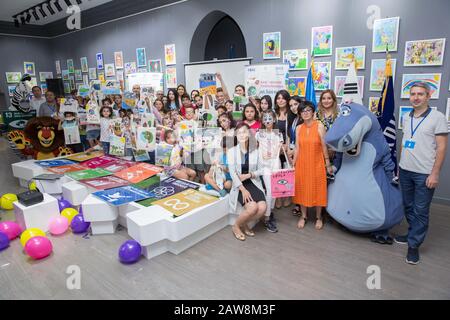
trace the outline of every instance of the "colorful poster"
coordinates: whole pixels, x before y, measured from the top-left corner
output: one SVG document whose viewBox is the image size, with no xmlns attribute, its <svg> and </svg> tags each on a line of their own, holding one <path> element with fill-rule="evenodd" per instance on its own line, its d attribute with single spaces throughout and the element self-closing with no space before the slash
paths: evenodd
<svg viewBox="0 0 450 320">
<path fill-rule="evenodd" d="M 263 36 L 263 59 L 279 59 L 281 56 L 281 32 L 272 32 L 270 33 L 264 33 Z"/>
<path fill-rule="evenodd" d="M 301 97 L 305 97 L 306 91 L 306 77 L 292 77 L 288 79 L 288 90 L 291 96 L 297 95 Z"/>
<path fill-rule="evenodd" d="M 35 161 L 36 164 L 40 166 L 45 168 L 56 167 L 62 166 L 75 164 L 74 162 L 69 160 L 63 159 L 54 159 L 56 160 L 51 160 Z"/>
<path fill-rule="evenodd" d="M 137 183 L 157 174 L 161 172 L 162 168 L 152 165 L 145 163 L 139 163 L 139 164 L 121 171 L 115 173 L 114 175 L 118 177 L 128 181 L 132 183 Z"/>
<path fill-rule="evenodd" d="M 87 152 L 79 153 L 67 156 L 66 159 L 75 161 L 80 162 L 86 161 L 100 156 L 104 154 L 103 153 L 102 151 L 96 151 L 92 152 Z"/>
<path fill-rule="evenodd" d="M 431 99 L 439 99 L 439 95 L 441 82 L 441 73 L 435 73 L 431 74 L 403 74 L 402 81 L 401 98 L 405 99 L 409 99 L 410 95 L 410 90 L 412 85 L 419 82 L 424 82 L 428 84 L 431 90 L 430 95 L 431 93 Z"/>
<path fill-rule="evenodd" d="M 101 168 L 98 168 L 94 169 L 89 169 L 80 171 L 72 172 L 68 172 L 66 175 L 71 178 L 78 181 L 79 180 L 96 178 L 111 175 L 111 172 L 108 171 Z"/>
<path fill-rule="evenodd" d="M 405 47 L 404 66 L 441 66 L 443 62 L 445 47 L 445 37 L 440 39 L 421 40 L 409 41 L 406 42 Z"/>
<path fill-rule="evenodd" d="M 381 91 L 383 87 L 385 80 L 385 76 L 386 60 L 384 59 L 374 59 L 371 64 L 370 85 L 370 91 Z M 391 59 L 392 70 L 393 76 L 393 80 L 395 81 L 396 59 Z"/>
<path fill-rule="evenodd" d="M 413 112 L 413 107 L 411 106 L 400 106 L 399 108 L 398 125 L 398 129 L 403 129 L 403 124 L 405 115 L 409 114 L 412 110 Z"/>
<path fill-rule="evenodd" d="M 380 98 L 381 97 L 369 97 L 369 103 L 368 108 L 370 111 L 376 115 L 378 111 L 378 106 Z"/>
<path fill-rule="evenodd" d="M 52 79 L 53 77 L 53 72 L 39 72 L 39 74 L 40 82 L 44 82 L 45 84 L 46 80 L 47 79 Z"/>
<path fill-rule="evenodd" d="M 7 83 L 16 83 L 20 82 L 22 76 L 21 72 L 7 72 L 5 73 L 6 75 Z"/>
<path fill-rule="evenodd" d="M 374 21 L 373 30 L 372 48 L 372 52 L 386 52 L 387 47 L 388 45 L 389 52 L 397 51 L 398 43 L 398 37 L 399 25 L 400 17 L 391 17 L 393 18 L 379 19 Z"/>
<path fill-rule="evenodd" d="M 119 159 L 105 155 L 102 155 L 85 161 L 80 163 L 80 165 L 84 166 L 86 168 L 93 169 L 101 167 L 105 167 L 119 160 Z"/>
<path fill-rule="evenodd" d="M 121 159 L 115 159 L 115 161 L 103 167 L 104 169 L 113 173 L 118 172 L 125 169 L 133 166 L 137 164 L 134 162 Z"/>
<path fill-rule="evenodd" d="M 203 108 L 198 110 L 198 119 L 202 127 L 217 127 L 218 112 L 213 108 L 209 109 L 205 109 Z"/>
<path fill-rule="evenodd" d="M 271 194 L 272 198 L 281 198 L 294 196 L 295 190 L 295 169 L 285 169 L 271 173 Z"/>
<path fill-rule="evenodd" d="M 110 64 L 105 64 L 105 75 L 108 77 L 115 77 L 115 71 L 114 64 L 112 63 Z"/>
<path fill-rule="evenodd" d="M 121 94 L 121 86 L 119 81 L 115 80 L 108 80 L 104 82 L 103 82 L 101 86 L 101 92 L 105 95 L 110 95 Z"/>
<path fill-rule="evenodd" d="M 14 85 L 10 86 L 8 86 L 8 93 L 9 97 L 13 97 L 14 96 L 14 92 L 16 88 L 16 86 Z"/>
<path fill-rule="evenodd" d="M 323 26 L 319 27 L 313 27 L 311 35 L 312 43 L 311 45 L 312 55 L 317 57 L 320 56 L 328 56 L 332 55 L 333 30 L 333 26 Z"/>
<path fill-rule="evenodd" d="M 66 94 L 70 94 L 71 88 L 71 84 L 68 82 L 64 82 L 64 93 Z"/>
<path fill-rule="evenodd" d="M 81 70 L 83 73 L 87 73 L 88 71 L 88 64 L 87 57 L 82 57 L 80 58 Z"/>
<path fill-rule="evenodd" d="M 105 76 L 104 72 L 98 72 L 98 80 L 101 82 L 105 82 L 106 80 L 105 81 Z"/>
<path fill-rule="evenodd" d="M 69 81 L 69 75 L 70 77 L 69 70 L 65 69 L 66 70 L 62 70 L 62 79 L 65 81 Z"/>
<path fill-rule="evenodd" d="M 179 138 L 179 142 L 180 144 L 186 152 L 191 152 L 194 141 L 194 135 L 196 126 L 196 122 L 192 121 L 185 120 L 180 122 L 177 131 L 177 137 Z"/>
<path fill-rule="evenodd" d="M 283 63 L 289 65 L 289 70 L 307 70 L 309 65 L 308 58 L 308 49 L 296 49 L 292 50 L 284 50 L 283 53 Z"/>
<path fill-rule="evenodd" d="M 317 91 L 321 91 L 329 89 L 331 89 L 331 62 L 314 62 L 315 76 L 314 82 L 315 90 Z"/>
<path fill-rule="evenodd" d="M 164 75 L 161 73 L 150 73 L 135 73 L 127 75 L 127 91 L 131 92 L 134 85 L 137 84 L 141 86 L 141 92 L 143 88 L 147 88 L 151 95 L 152 94 L 159 90 L 163 90 L 163 79 Z"/>
<path fill-rule="evenodd" d="M 136 51 L 136 55 L 137 67 L 146 67 L 147 65 L 147 61 L 145 48 L 137 48 Z"/>
<path fill-rule="evenodd" d="M 110 145 L 109 154 L 116 156 L 125 156 L 125 148 L 126 138 L 124 137 L 120 137 L 115 135 L 111 135 L 113 136 L 110 136 Z"/>
<path fill-rule="evenodd" d="M 217 93 L 217 88 L 216 75 L 212 73 L 202 73 L 201 75 L 200 73 L 199 84 L 199 88 L 200 94 L 201 96 L 210 95 L 216 95 Z"/>
<path fill-rule="evenodd" d="M 90 179 L 79 180 L 79 182 L 89 187 L 94 188 L 98 190 L 102 190 L 120 187 L 125 186 L 129 184 L 130 183 L 126 181 L 121 179 L 114 176 L 105 176 L 107 177 L 102 177 Z"/>
<path fill-rule="evenodd" d="M 96 59 L 97 69 L 102 70 L 104 69 L 103 54 L 104 53 L 97 53 L 96 55 Z"/>
<path fill-rule="evenodd" d="M 76 144 L 81 142 L 81 139 L 78 126 L 74 126 L 72 127 L 63 127 L 64 136 L 65 142 L 65 144 Z"/>
<path fill-rule="evenodd" d="M 141 162 L 150 161 L 150 157 L 148 153 L 148 151 L 144 150 L 137 150 L 133 149 L 132 151 L 133 153 L 134 161 L 139 162 Z"/>
<path fill-rule="evenodd" d="M 156 145 L 155 162 L 156 166 L 170 166 L 170 159 L 173 148 L 173 145 L 172 145 L 165 143 L 160 143 Z"/>
<path fill-rule="evenodd" d="M 81 81 L 83 80 L 82 75 L 82 73 L 81 69 L 75 69 L 75 80 L 77 81 Z"/>
<path fill-rule="evenodd" d="M 156 59 L 158 60 L 149 60 L 148 63 L 148 71 L 154 73 L 162 73 L 162 68 L 161 59 Z"/>
<path fill-rule="evenodd" d="M 136 140 L 136 146 L 138 150 L 153 151 L 155 150 L 156 146 L 156 128 L 154 127 L 138 127 L 137 129 Z"/>
<path fill-rule="evenodd" d="M 152 186 L 159 186 L 160 184 L 160 177 L 156 175 L 137 183 L 132 185 L 133 186 L 140 189 L 148 191 Z"/>
<path fill-rule="evenodd" d="M 55 63 L 56 72 L 57 74 L 61 74 L 61 67 L 60 60 L 56 60 Z"/>
<path fill-rule="evenodd" d="M 100 119 L 99 108 L 96 102 L 93 99 L 89 101 L 86 106 L 86 115 L 87 123 L 90 124 L 100 124 Z"/>
<path fill-rule="evenodd" d="M 188 181 L 176 179 L 176 178 L 169 177 L 158 184 L 153 184 L 146 187 L 140 186 L 146 191 L 153 195 L 149 198 L 138 203 L 147 207 L 151 205 L 156 201 L 166 198 L 181 192 L 190 188 L 194 189 L 198 189 L 199 185 Z"/>
<path fill-rule="evenodd" d="M 71 164 L 69 165 L 60 166 L 56 167 L 46 168 L 46 170 L 56 174 L 64 174 L 69 172 L 73 172 L 85 170 L 87 169 L 79 164 Z"/>
<path fill-rule="evenodd" d="M 335 78 L 334 87 L 334 91 L 337 97 L 342 98 L 344 95 L 344 87 L 346 80 L 347 76 L 336 76 Z M 361 96 L 361 98 L 363 98 L 364 88 L 364 76 L 357 76 L 358 80 L 358 84 L 359 92 Z"/>
<path fill-rule="evenodd" d="M 169 197 L 154 202 L 153 205 L 158 205 L 173 213 L 177 217 L 189 212 L 193 210 L 207 205 L 215 202 L 219 199 L 213 196 L 191 189 L 186 190 Z"/>
<path fill-rule="evenodd" d="M 119 52 L 114 52 L 114 60 L 115 68 L 118 69 L 123 69 L 124 67 L 123 52 L 121 51 L 117 51 Z"/>
<path fill-rule="evenodd" d="M 29 74 L 31 76 L 35 76 L 35 63 L 33 62 L 25 62 L 23 63 L 24 69 L 24 74 Z"/>
<path fill-rule="evenodd" d="M 171 65 L 175 65 L 176 63 L 176 53 L 175 44 L 169 44 L 164 46 L 165 58 L 165 62 L 166 66 Z"/>
<path fill-rule="evenodd" d="M 48 90 L 47 84 L 43 83 L 40 85 L 42 91 L 43 92 L 41 93 L 45 95 Z"/>
<path fill-rule="evenodd" d="M 279 65 L 250 65 L 245 68 L 245 81 L 247 96 L 252 97 L 257 96 L 261 97 L 265 95 L 270 95 L 273 100 L 277 91 L 286 89 L 288 82 L 289 74 L 288 65 L 281 64 Z"/>
<path fill-rule="evenodd" d="M 90 91 L 90 86 L 88 85 L 83 84 L 78 87 L 78 95 L 82 97 L 87 97 L 89 95 Z"/>
<path fill-rule="evenodd" d="M 72 74 L 75 72 L 73 59 L 67 59 L 67 68 L 69 73 Z"/>
<path fill-rule="evenodd" d="M 136 62 L 132 61 L 133 62 L 129 62 L 125 63 L 124 70 L 125 70 L 125 74 L 127 74 L 136 73 L 137 71 Z"/>
<path fill-rule="evenodd" d="M 365 52 L 366 46 L 355 46 L 351 47 L 342 47 L 336 48 L 335 59 L 335 70 L 348 70 L 354 56 L 356 63 L 356 67 L 358 70 L 365 69 Z"/>
<path fill-rule="evenodd" d="M 222 129 L 217 127 L 215 128 L 196 128 L 194 135 L 195 140 L 196 150 L 207 149 L 222 149 L 221 145 L 222 143 Z"/>
<path fill-rule="evenodd" d="M 176 88 L 177 86 L 177 79 L 176 68 L 174 67 L 167 67 L 166 70 L 165 74 L 166 82 L 166 88 Z"/>
<path fill-rule="evenodd" d="M 111 205 L 118 206 L 132 202 L 142 200 L 150 197 L 149 193 L 140 189 L 130 186 L 124 186 L 122 187 L 116 188 L 95 192 L 94 191 L 93 195 Z"/>
<path fill-rule="evenodd" d="M 93 80 L 97 79 L 97 73 L 96 68 L 89 68 L 89 79 Z"/>
</svg>

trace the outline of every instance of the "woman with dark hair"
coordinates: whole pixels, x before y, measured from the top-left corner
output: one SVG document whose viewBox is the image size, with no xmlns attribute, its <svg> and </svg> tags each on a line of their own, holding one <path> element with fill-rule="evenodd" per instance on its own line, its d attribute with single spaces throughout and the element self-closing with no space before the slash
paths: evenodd
<svg viewBox="0 0 450 320">
<path fill-rule="evenodd" d="M 191 97 L 191 101 L 193 102 L 195 101 L 195 97 L 198 96 L 200 96 L 200 92 L 198 90 L 194 89 L 195 90 L 192 90 L 190 95 Z"/>
<path fill-rule="evenodd" d="M 288 134 L 289 122 L 289 114 L 291 113 L 289 107 L 290 95 L 288 91 L 284 90 L 281 90 L 276 93 L 274 101 L 275 101 L 275 111 L 277 118 L 277 128 L 282 135 L 283 139 L 283 143 L 282 147 L 287 153 L 289 140 Z M 285 198 L 277 198 L 275 205 L 276 208 L 279 209 L 283 206 L 288 208 L 291 204 L 291 197 Z M 280 152 L 280 159 L 282 168 L 286 168 L 288 164 L 288 159 L 284 156 L 284 152 Z"/>
<path fill-rule="evenodd" d="M 253 134 L 256 134 L 257 130 L 261 128 L 261 123 L 259 120 L 258 112 L 256 107 L 251 103 L 250 103 L 246 105 L 245 106 L 242 113 L 242 121 L 247 124 L 252 131 Z"/>
<path fill-rule="evenodd" d="M 233 137 L 235 132 L 234 130 L 235 126 L 235 121 L 234 121 L 231 113 L 225 113 L 227 112 L 220 114 L 217 121 L 217 125 L 222 129 L 223 136 L 226 136 Z"/>
<path fill-rule="evenodd" d="M 182 103 L 181 98 L 186 92 L 187 94 L 186 88 L 183 84 L 179 84 L 176 89 L 177 93 L 178 93 L 179 101 L 180 105 Z"/>
<path fill-rule="evenodd" d="M 245 209 L 239 215 L 232 228 L 235 238 L 244 242 L 247 236 L 252 237 L 256 234 L 248 227 L 248 223 L 253 220 L 259 221 L 264 215 L 266 211 L 266 199 L 260 177 L 262 171 L 256 147 L 256 142 L 247 124 L 241 122 L 235 129 L 238 144 L 226 152 L 229 166 L 229 170 L 233 183 L 229 198 L 230 204 L 230 213 L 236 213 L 238 201 Z"/>
<path fill-rule="evenodd" d="M 295 134 L 297 126 L 301 124 L 303 121 L 298 111 L 303 104 L 304 100 L 295 94 L 289 101 L 290 112 L 288 116 L 288 136 L 289 140 L 288 157 L 290 162 L 292 163 L 294 154 L 296 139 L 296 134 Z"/>
<path fill-rule="evenodd" d="M 298 223 L 298 228 L 303 229 L 307 220 L 307 207 L 314 207 L 316 212 L 316 222 L 315 227 L 318 231 L 323 228 L 322 212 L 322 208 L 327 206 L 327 173 L 332 174 L 333 170 L 331 166 L 326 145 L 324 139 L 326 131 L 322 123 L 314 119 L 314 106 L 310 101 L 306 101 L 299 109 L 303 122 L 296 130 L 296 147 L 294 156 L 295 172 L 295 192 L 294 201 L 300 208 L 301 212 L 301 216 Z"/>
<path fill-rule="evenodd" d="M 267 95 L 264 95 L 261 99 L 261 112 L 263 112 L 267 110 L 272 110 L 272 100 L 271 96 Z"/>
<path fill-rule="evenodd" d="M 169 90 L 168 88 L 167 99 L 168 97 L 167 102 L 165 105 L 165 112 L 176 110 L 179 110 L 180 108 L 180 103 L 178 95 L 177 90 L 170 88 Z"/>
<path fill-rule="evenodd" d="M 245 97 L 246 93 L 245 95 L 245 87 L 246 86 L 239 84 L 235 86 L 235 90 L 234 94 L 237 96 L 241 96 Z"/>
</svg>

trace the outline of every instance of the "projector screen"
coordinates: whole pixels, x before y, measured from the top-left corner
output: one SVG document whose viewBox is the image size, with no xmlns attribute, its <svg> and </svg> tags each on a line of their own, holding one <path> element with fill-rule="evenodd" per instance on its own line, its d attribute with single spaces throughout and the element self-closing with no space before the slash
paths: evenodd
<svg viewBox="0 0 450 320">
<path fill-rule="evenodd" d="M 190 63 L 184 64 L 185 74 L 185 83 L 188 95 L 194 89 L 199 89 L 199 84 L 200 74 L 205 73 L 213 73 L 220 72 L 231 97 L 233 96 L 235 86 L 239 84 L 245 85 L 245 67 L 251 64 L 252 58 L 242 58 L 240 59 L 218 60 Z M 220 86 L 219 81 L 216 86 Z"/>
</svg>

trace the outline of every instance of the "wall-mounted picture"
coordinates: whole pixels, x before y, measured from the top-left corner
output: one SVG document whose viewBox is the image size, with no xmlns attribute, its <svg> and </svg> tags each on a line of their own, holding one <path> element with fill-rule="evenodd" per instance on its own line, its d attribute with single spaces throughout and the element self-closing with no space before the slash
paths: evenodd
<svg viewBox="0 0 450 320">
<path fill-rule="evenodd" d="M 368 108 L 372 113 L 376 114 L 378 110 L 378 106 L 380 98 L 381 97 L 369 97 L 369 101 Z"/>
<path fill-rule="evenodd" d="M 75 69 L 75 77 L 76 81 L 82 81 L 82 70 L 80 69 Z"/>
<path fill-rule="evenodd" d="M 26 73 L 32 76 L 35 76 L 35 63 L 33 62 L 25 62 L 23 63 L 24 69 L 24 73 Z"/>
<path fill-rule="evenodd" d="M 64 93 L 69 94 L 71 90 L 71 87 L 69 82 L 64 82 Z"/>
<path fill-rule="evenodd" d="M 370 85 L 370 91 L 381 91 L 383 87 L 385 80 L 385 76 L 386 60 L 384 59 L 375 59 L 371 62 Z M 396 59 L 391 59 L 392 70 L 393 76 L 393 80 L 395 81 Z"/>
<path fill-rule="evenodd" d="M 14 85 L 10 86 L 8 86 L 8 93 L 9 97 L 13 97 L 15 89 L 16 89 L 16 86 Z"/>
<path fill-rule="evenodd" d="M 124 67 L 123 52 L 121 51 L 117 51 L 119 52 L 114 52 L 114 60 L 115 68 L 118 69 L 123 69 Z"/>
<path fill-rule="evenodd" d="M 103 72 L 98 72 L 98 80 L 101 82 L 105 82 L 105 73 Z"/>
<path fill-rule="evenodd" d="M 146 67 L 147 65 L 147 61 L 145 48 L 137 48 L 136 51 L 137 67 Z"/>
<path fill-rule="evenodd" d="M 129 62 L 125 63 L 124 70 L 125 70 L 125 74 L 136 73 L 137 71 L 136 62 L 132 61 L 134 62 Z"/>
<path fill-rule="evenodd" d="M 354 58 L 356 62 L 356 68 L 360 70 L 361 69 L 365 69 L 365 52 L 366 46 L 354 46 L 352 47 L 342 47 L 336 48 L 335 57 L 335 70 L 348 70 L 350 64 Z"/>
<path fill-rule="evenodd" d="M 379 19 L 374 21 L 373 30 L 372 48 L 372 52 L 386 52 L 387 46 L 390 52 L 397 51 L 398 47 L 398 37 L 400 17 L 391 17 L 393 18 Z"/>
<path fill-rule="evenodd" d="M 73 59 L 67 59 L 67 70 L 70 72 L 68 73 L 73 73 L 75 72 Z"/>
<path fill-rule="evenodd" d="M 48 88 L 46 83 L 42 83 L 40 86 L 41 88 L 42 94 L 45 94 L 48 90 Z"/>
<path fill-rule="evenodd" d="M 304 97 L 306 93 L 306 77 L 290 77 L 288 80 L 288 84 L 287 88 L 291 96 L 296 95 L 301 96 L 299 97 Z"/>
<path fill-rule="evenodd" d="M 62 70 L 62 77 L 63 81 L 69 81 L 69 71 L 67 69 L 63 69 L 65 70 Z"/>
<path fill-rule="evenodd" d="M 174 67 L 168 67 L 165 72 L 166 86 L 166 88 L 175 88 L 177 87 L 177 83 L 176 68 Z"/>
<path fill-rule="evenodd" d="M 124 71 L 122 70 L 116 70 L 116 80 L 120 81 L 124 81 Z"/>
<path fill-rule="evenodd" d="M 165 60 L 166 67 L 168 65 L 175 65 L 176 63 L 176 51 L 175 44 L 168 44 L 164 46 Z"/>
<path fill-rule="evenodd" d="M 403 74 L 402 81 L 401 94 L 401 98 L 405 99 L 409 99 L 411 86 L 416 83 L 420 82 L 424 82 L 428 84 L 431 90 L 431 99 L 439 99 L 439 95 L 441 82 L 441 73 L 434 73 L 430 74 Z"/>
<path fill-rule="evenodd" d="M 411 106 L 400 106 L 399 108 L 398 125 L 398 129 L 403 129 L 403 124 L 405 115 L 406 115 L 412 111 L 413 109 L 413 107 Z"/>
<path fill-rule="evenodd" d="M 281 58 L 281 32 L 271 32 L 269 33 L 264 33 L 263 36 L 263 59 L 277 59 Z"/>
<path fill-rule="evenodd" d="M 16 83 L 20 82 L 22 75 L 22 73 L 20 72 L 8 72 L 4 73 L 6 74 L 7 83 Z"/>
<path fill-rule="evenodd" d="M 331 62 L 314 62 L 315 75 L 314 84 L 315 90 L 320 91 L 331 89 Z"/>
<path fill-rule="evenodd" d="M 162 71 L 162 66 L 161 59 L 157 59 L 155 60 L 149 60 L 148 63 L 148 72 L 159 73 L 163 72 Z"/>
<path fill-rule="evenodd" d="M 102 70 L 104 69 L 104 66 L 103 53 L 97 53 L 96 55 L 96 59 L 97 69 Z"/>
<path fill-rule="evenodd" d="M 56 60 L 55 62 L 56 74 L 61 74 L 61 67 L 60 60 Z"/>
<path fill-rule="evenodd" d="M 347 76 L 335 76 L 334 89 L 335 93 L 337 97 L 342 98 L 344 95 L 344 87 Z M 358 87 L 361 98 L 363 98 L 364 86 L 364 76 L 358 76 Z"/>
<path fill-rule="evenodd" d="M 84 73 L 88 73 L 88 64 L 87 57 L 81 57 L 80 59 L 81 67 L 81 71 Z"/>
<path fill-rule="evenodd" d="M 69 76 L 69 82 L 71 89 L 72 90 L 76 89 L 76 87 L 75 76 Z"/>
<path fill-rule="evenodd" d="M 114 64 L 112 63 L 110 64 L 105 64 L 105 73 L 107 77 L 115 77 L 115 71 Z"/>
<path fill-rule="evenodd" d="M 45 82 L 47 78 L 48 79 L 52 79 L 53 77 L 53 72 L 39 72 L 39 76 L 40 82 Z"/>
<path fill-rule="evenodd" d="M 289 65 L 289 70 L 307 70 L 309 66 L 308 59 L 308 49 L 295 49 L 293 50 L 283 50 L 283 63 Z"/>
<path fill-rule="evenodd" d="M 404 66 L 441 66 L 443 62 L 445 47 L 445 37 L 440 39 L 421 40 L 409 41 L 406 42 L 405 47 Z"/>
<path fill-rule="evenodd" d="M 96 68 L 89 68 L 89 79 L 94 80 L 92 79 L 97 79 L 97 73 Z"/>
<path fill-rule="evenodd" d="M 311 43 L 312 56 L 328 56 L 332 55 L 333 30 L 333 26 L 322 26 L 318 27 L 312 27 L 311 37 L 312 45 Z"/>
</svg>

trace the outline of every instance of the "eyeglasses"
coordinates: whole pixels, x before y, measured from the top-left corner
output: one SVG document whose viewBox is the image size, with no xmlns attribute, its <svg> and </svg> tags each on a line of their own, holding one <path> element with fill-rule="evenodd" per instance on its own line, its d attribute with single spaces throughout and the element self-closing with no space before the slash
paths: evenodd
<svg viewBox="0 0 450 320">
<path fill-rule="evenodd" d="M 313 110 L 311 109 L 305 109 L 307 110 L 302 110 L 301 113 L 310 113 L 311 112 L 312 114 Z"/>
</svg>

